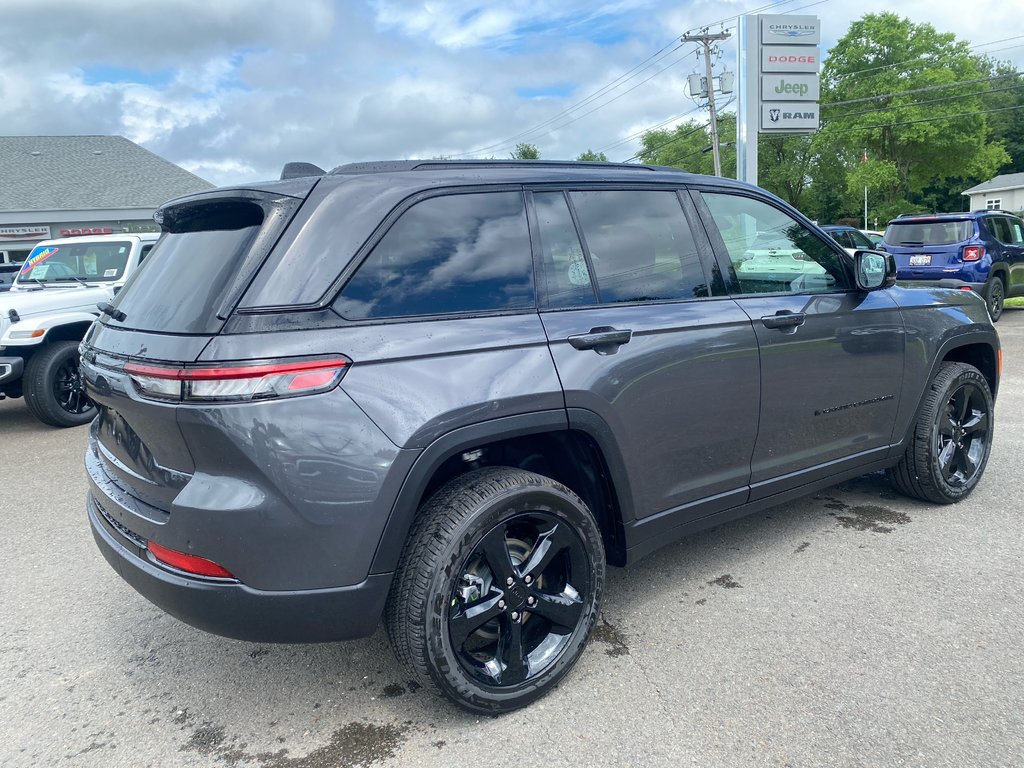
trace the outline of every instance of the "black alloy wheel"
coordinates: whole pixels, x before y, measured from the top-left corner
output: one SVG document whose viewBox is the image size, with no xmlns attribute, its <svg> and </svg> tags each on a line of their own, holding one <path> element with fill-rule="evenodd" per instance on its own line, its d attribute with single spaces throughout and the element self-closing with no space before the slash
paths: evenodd
<svg viewBox="0 0 1024 768">
<path fill-rule="evenodd" d="M 605 556 L 600 529 L 585 503 L 571 489 L 543 475 L 510 467 L 486 467 L 458 476 L 439 489 L 420 509 L 393 580 L 385 615 L 385 625 L 397 658 L 423 685 L 471 712 L 496 714 L 520 708 L 546 694 L 567 674 L 584 649 L 598 616 L 604 580 Z"/>
<path fill-rule="evenodd" d="M 95 407 L 86 394 L 77 356 L 68 356 L 61 361 L 55 373 L 52 386 L 54 397 L 61 409 L 71 415 L 82 415 Z"/>
<path fill-rule="evenodd" d="M 506 519 L 487 532 L 467 558 L 465 568 L 452 593 L 447 625 L 453 649 L 464 670 L 483 685 L 502 687 L 515 686 L 543 675 L 564 649 L 584 613 L 583 596 L 590 592 L 588 559 L 581 538 L 567 524 L 544 512 L 529 512 Z"/>
<path fill-rule="evenodd" d="M 989 279 L 989 284 L 986 290 L 985 298 L 991 321 L 994 323 L 998 321 L 1002 314 L 1004 308 L 1005 296 L 1005 290 L 1002 279 L 998 275 L 994 275 Z"/>
<path fill-rule="evenodd" d="M 972 485 L 982 468 L 989 444 L 989 408 L 984 394 L 976 382 L 963 382 L 946 400 L 944 417 L 939 420 L 936 435 L 936 451 L 939 467 L 945 481 L 953 488 L 962 488 Z"/>
<path fill-rule="evenodd" d="M 988 381 L 978 369 L 965 363 L 945 362 L 940 367 L 922 401 L 906 449 L 898 464 L 886 473 L 897 490 L 908 496 L 933 503 L 953 503 L 967 496 L 981 479 L 990 454 L 994 422 L 994 403 Z"/>
<path fill-rule="evenodd" d="M 59 427 L 69 427 L 89 423 L 96 414 L 96 406 L 89 398 L 84 387 L 78 351 L 78 342 L 73 340 L 52 341 L 33 353 L 26 363 L 24 376 L 22 381 L 26 403 L 34 416 L 45 423 Z"/>
</svg>

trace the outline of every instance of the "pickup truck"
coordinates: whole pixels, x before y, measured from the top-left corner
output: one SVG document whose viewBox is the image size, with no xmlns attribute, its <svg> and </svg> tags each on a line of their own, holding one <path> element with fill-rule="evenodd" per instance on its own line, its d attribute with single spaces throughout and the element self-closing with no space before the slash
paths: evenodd
<svg viewBox="0 0 1024 768">
<path fill-rule="evenodd" d="M 40 242 L 28 255 L 9 290 L 0 294 L 0 398 L 23 396 L 30 411 L 42 422 L 59 427 L 69 427 L 89 423 L 97 410 L 83 388 L 79 368 L 78 346 L 92 322 L 101 312 L 99 307 L 110 302 L 128 278 L 142 263 L 158 239 L 159 232 L 71 237 Z"/>
</svg>

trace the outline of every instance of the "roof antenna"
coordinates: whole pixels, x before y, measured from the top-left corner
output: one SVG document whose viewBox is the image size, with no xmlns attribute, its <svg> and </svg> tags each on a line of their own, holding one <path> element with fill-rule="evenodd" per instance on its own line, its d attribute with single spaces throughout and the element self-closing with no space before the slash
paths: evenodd
<svg viewBox="0 0 1024 768">
<path fill-rule="evenodd" d="M 323 176 L 326 172 L 319 167 L 311 163 L 303 162 L 288 162 L 284 166 L 280 176 L 280 180 L 311 176 Z"/>
</svg>

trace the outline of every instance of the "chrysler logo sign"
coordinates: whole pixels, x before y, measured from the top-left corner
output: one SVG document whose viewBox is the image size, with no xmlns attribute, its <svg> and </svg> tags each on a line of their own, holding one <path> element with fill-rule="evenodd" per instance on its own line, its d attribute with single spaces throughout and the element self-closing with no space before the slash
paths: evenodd
<svg viewBox="0 0 1024 768">
<path fill-rule="evenodd" d="M 778 25 L 774 24 L 768 26 L 768 32 L 773 35 L 792 38 L 814 35 L 817 27 L 805 25 Z"/>
</svg>

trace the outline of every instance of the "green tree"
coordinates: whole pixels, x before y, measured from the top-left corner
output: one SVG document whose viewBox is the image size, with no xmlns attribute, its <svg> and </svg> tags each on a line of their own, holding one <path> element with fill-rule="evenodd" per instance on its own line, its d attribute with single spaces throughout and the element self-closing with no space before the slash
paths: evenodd
<svg viewBox="0 0 1024 768">
<path fill-rule="evenodd" d="M 594 161 L 607 162 L 608 159 L 604 152 L 595 152 L 588 148 L 587 150 L 579 154 L 576 159 L 578 161 Z"/>
<path fill-rule="evenodd" d="M 516 147 L 515 151 L 511 153 L 510 158 L 516 160 L 536 160 L 540 159 L 540 151 L 535 145 L 527 143 L 519 143 Z"/>
<path fill-rule="evenodd" d="M 978 113 L 984 109 L 983 84 L 952 85 L 985 77 L 988 71 L 970 53 L 967 41 L 957 41 L 953 34 L 937 32 L 929 23 L 918 24 L 892 13 L 868 14 L 856 21 L 831 50 L 822 68 L 822 96 L 824 125 L 814 143 L 825 164 L 837 163 L 847 171 L 843 204 L 848 214 L 858 211 L 865 184 L 879 209 L 887 212 L 939 201 L 961 192 L 963 179 L 986 179 L 1010 159 L 1001 143 L 994 140 L 987 115 Z M 962 117 L 934 121 L 928 118 L 964 113 Z M 866 151 L 868 161 L 861 166 L 861 158 Z M 919 89 L 946 86 L 927 92 Z"/>
</svg>

